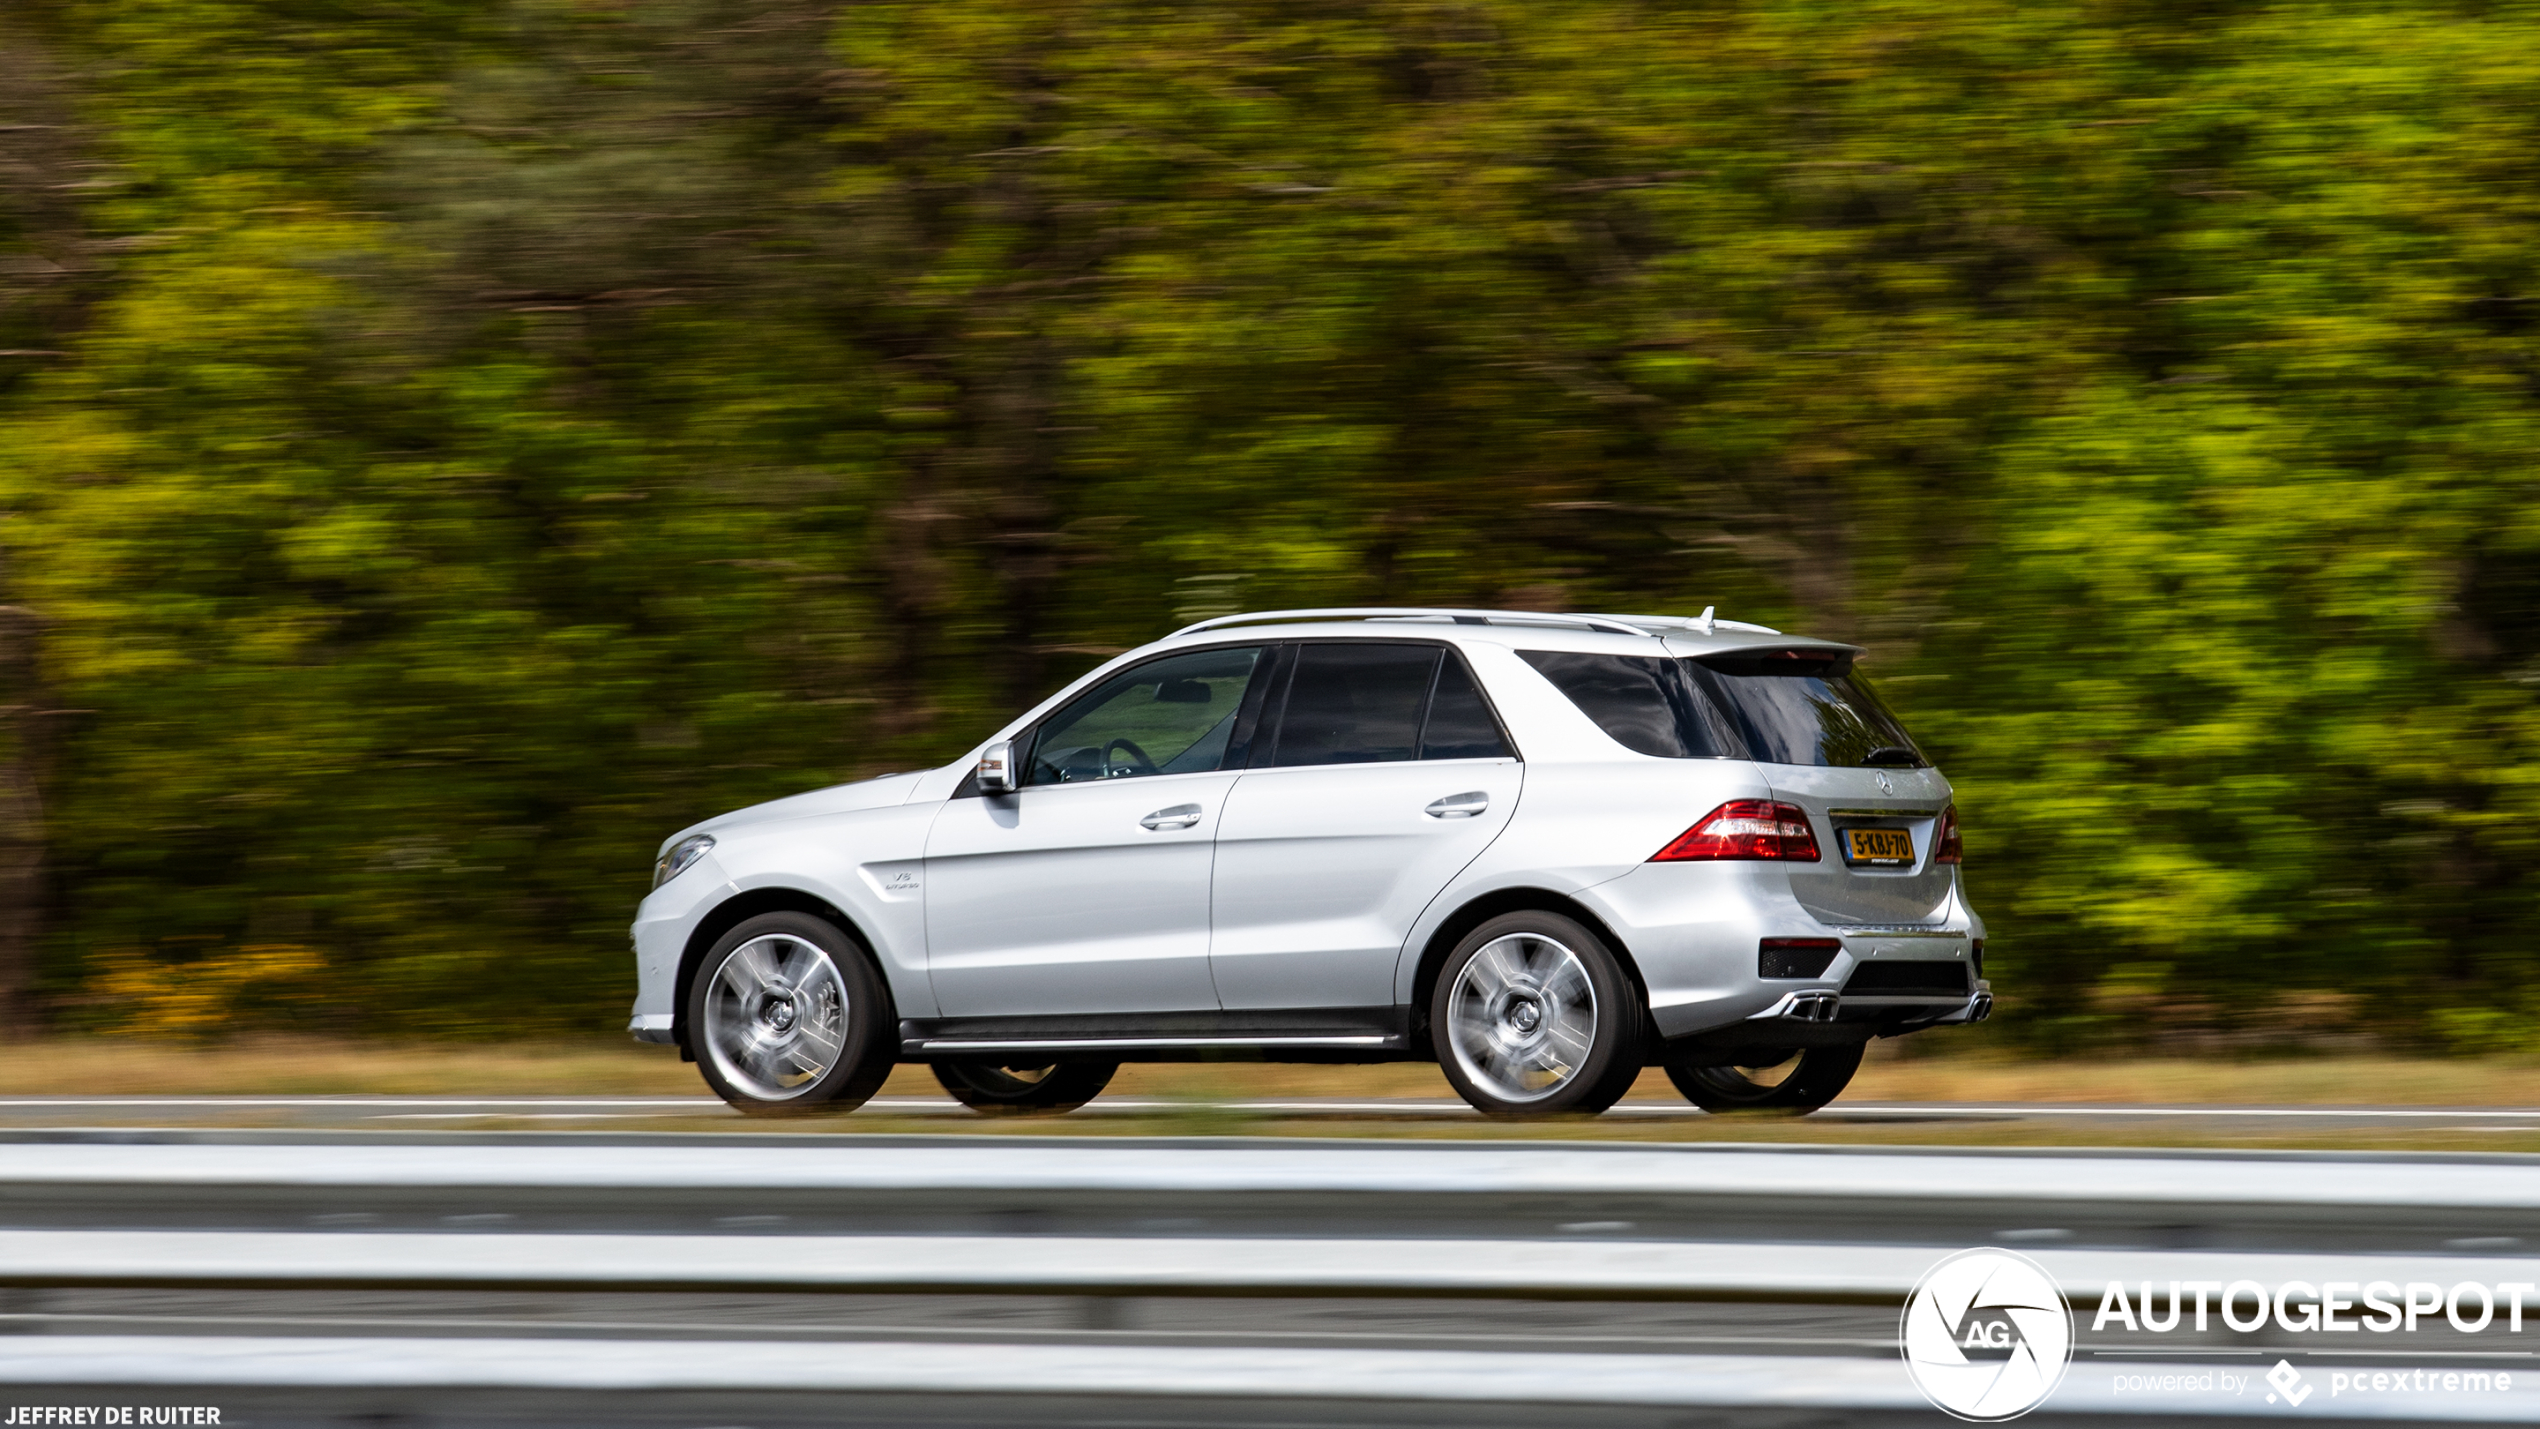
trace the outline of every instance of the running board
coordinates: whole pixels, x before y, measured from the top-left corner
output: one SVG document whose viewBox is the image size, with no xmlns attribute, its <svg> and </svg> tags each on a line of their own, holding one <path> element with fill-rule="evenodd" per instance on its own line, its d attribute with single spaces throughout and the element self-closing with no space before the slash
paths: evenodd
<svg viewBox="0 0 2540 1429">
<path fill-rule="evenodd" d="M 1402 1038 L 1378 1034 L 1328 1036 L 1130 1037 L 1067 1039 L 923 1039 L 914 1043 L 909 1050 L 929 1054 L 965 1054 L 995 1052 L 1228 1048 L 1265 1047 L 1399 1049 Z"/>
<path fill-rule="evenodd" d="M 1051 1016 L 960 1017 L 902 1021 L 902 1057 L 918 1059 L 1044 1054 L 1060 1054 L 1082 1060 L 1108 1053 L 1150 1059 L 1227 1054 L 1363 1054 L 1377 1058 L 1405 1053 L 1410 1045 L 1407 1008 L 1310 1008 L 1296 1011 L 1209 1011 Z"/>
</svg>

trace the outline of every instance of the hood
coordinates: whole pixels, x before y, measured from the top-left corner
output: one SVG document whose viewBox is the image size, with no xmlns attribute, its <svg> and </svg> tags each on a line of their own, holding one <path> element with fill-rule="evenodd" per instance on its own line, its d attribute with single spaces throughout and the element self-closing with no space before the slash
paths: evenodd
<svg viewBox="0 0 2540 1429">
<path fill-rule="evenodd" d="M 828 787 L 727 812 L 681 830 L 662 843 L 663 850 L 680 840 L 698 833 L 711 833 L 744 825 L 838 814 L 905 803 L 926 771 L 912 771 Z"/>
</svg>

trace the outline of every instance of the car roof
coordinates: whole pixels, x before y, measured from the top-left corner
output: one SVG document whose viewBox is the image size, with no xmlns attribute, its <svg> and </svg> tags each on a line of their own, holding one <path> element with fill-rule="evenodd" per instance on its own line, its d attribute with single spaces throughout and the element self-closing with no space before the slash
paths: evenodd
<svg viewBox="0 0 2540 1429">
<path fill-rule="evenodd" d="M 1372 638 L 1484 639 L 1516 648 L 1649 655 L 1723 653 L 1742 649 L 1808 647 L 1858 651 L 1858 647 L 1834 641 L 1792 636 L 1762 625 L 1718 619 L 1709 607 L 1698 616 L 1609 614 L 1408 607 L 1345 607 L 1256 612 L 1218 617 L 1186 626 L 1159 643 L 1218 643 L 1229 639 Z"/>
</svg>

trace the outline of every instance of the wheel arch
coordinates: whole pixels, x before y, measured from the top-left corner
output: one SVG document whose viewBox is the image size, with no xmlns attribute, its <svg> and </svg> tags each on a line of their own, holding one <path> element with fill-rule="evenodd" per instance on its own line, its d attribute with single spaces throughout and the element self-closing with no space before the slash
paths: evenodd
<svg viewBox="0 0 2540 1429">
<path fill-rule="evenodd" d="M 1639 999 L 1644 1020 L 1648 1015 L 1649 987 L 1631 951 L 1604 919 L 1575 899 L 1550 889 L 1517 886 L 1480 894 L 1456 909 L 1434 930 L 1423 947 L 1414 975 L 1409 1017 L 1414 1040 L 1428 1045 L 1433 1060 L 1436 1052 L 1430 1040 L 1429 1009 L 1442 965 L 1465 936 L 1492 918 L 1520 911 L 1544 911 L 1570 918 L 1594 933 L 1616 957 Z"/>
<path fill-rule="evenodd" d="M 706 953 L 730 930 L 750 918 L 773 912 L 795 912 L 815 917 L 834 925 L 876 962 L 875 975 L 888 985 L 887 975 L 879 965 L 872 940 L 854 919 L 829 900 L 796 888 L 767 887 L 743 891 L 715 906 L 697 923 L 684 946 L 673 983 L 672 1035 L 685 1060 L 695 1060 L 688 1025 L 689 990 Z"/>
</svg>

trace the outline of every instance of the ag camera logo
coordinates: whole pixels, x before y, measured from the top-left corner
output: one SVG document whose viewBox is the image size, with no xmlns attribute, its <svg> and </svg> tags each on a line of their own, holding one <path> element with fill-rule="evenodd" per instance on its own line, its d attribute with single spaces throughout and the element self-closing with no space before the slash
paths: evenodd
<svg viewBox="0 0 2540 1429">
<path fill-rule="evenodd" d="M 1960 1252 L 1943 1260 L 1926 1273 L 1906 1303 L 1900 1333 L 1904 1361 L 1916 1386 L 1936 1408 L 1965 1421 L 1994 1422 L 2018 1418 L 2046 1400 L 2060 1383 L 2071 1361 L 2074 1331 L 2071 1313 L 2054 1279 L 2034 1261 L 2013 1252 L 1986 1248 Z"/>
</svg>

